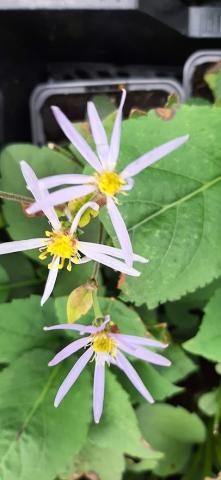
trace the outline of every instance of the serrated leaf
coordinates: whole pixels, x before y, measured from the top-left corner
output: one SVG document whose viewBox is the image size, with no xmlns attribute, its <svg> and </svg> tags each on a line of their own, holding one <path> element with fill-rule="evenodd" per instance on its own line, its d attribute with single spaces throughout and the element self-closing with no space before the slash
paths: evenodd
<svg viewBox="0 0 221 480">
<path fill-rule="evenodd" d="M 157 475 L 163 476 L 172 475 L 182 471 L 190 455 L 193 443 L 200 443 L 204 441 L 205 437 L 205 429 L 203 424 L 199 417 L 194 413 L 190 413 L 182 407 L 176 407 L 164 404 L 150 406 L 146 404 L 139 407 L 137 412 L 140 427 L 143 434 L 146 439 L 155 449 L 159 450 L 165 454 L 164 458 L 160 460 L 158 465 L 154 471 Z"/>
<path fill-rule="evenodd" d="M 221 362 L 221 351 L 220 347 L 221 343 L 221 324 L 220 320 L 221 302 L 221 289 L 218 289 L 213 296 L 205 308 L 205 313 L 200 327 L 198 332 L 195 337 L 192 338 L 186 342 L 183 345 L 186 350 L 192 353 L 200 355 L 206 358 L 215 362 Z"/>
<path fill-rule="evenodd" d="M 43 326 L 55 323 L 55 312 L 52 300 L 49 300 L 43 308 L 40 305 L 40 296 L 34 296 L 24 299 L 18 299 L 14 300 L 10 303 L 0 304 L 0 362 L 4 363 L 8 363 L 14 360 L 25 351 L 29 351 L 35 347 L 51 348 L 56 346 L 57 342 L 55 336 L 46 334 L 43 330 Z"/>
<path fill-rule="evenodd" d="M 54 408 L 53 403 L 54 397 L 61 380 L 65 374 L 65 370 L 61 367 L 59 371 L 48 369 L 47 363 L 53 353 L 43 350 L 36 350 L 22 356 L 12 365 L 4 370 L 0 376 L 0 420 L 1 426 L 0 449 L 0 474 L 1 480 L 40 480 L 53 480 L 62 470 L 73 454 L 77 454 L 85 441 L 90 419 L 91 401 L 88 387 L 89 379 L 86 371 L 79 379 L 75 389 L 72 389 L 65 401 L 58 409 Z"/>
<path fill-rule="evenodd" d="M 152 308 L 168 300 L 172 301 L 207 284 L 220 275 L 221 269 L 221 253 L 220 244 L 221 230 L 219 204 L 221 192 L 221 159 L 220 155 L 221 145 L 221 120 L 219 108 L 181 106 L 170 121 L 164 123 L 154 112 L 150 112 L 147 117 L 123 122 L 120 161 L 118 167 L 118 172 L 133 160 L 155 147 L 181 135 L 190 134 L 190 139 L 184 145 L 135 177 L 135 187 L 125 196 L 120 197 L 120 209 L 130 233 L 134 251 L 150 259 L 149 265 L 136 265 L 142 273 L 139 278 L 128 278 L 122 289 L 129 299 L 139 305 L 145 302 Z M 116 244 L 116 240 L 108 222 L 104 220 L 106 226 L 112 235 Z"/>
</svg>

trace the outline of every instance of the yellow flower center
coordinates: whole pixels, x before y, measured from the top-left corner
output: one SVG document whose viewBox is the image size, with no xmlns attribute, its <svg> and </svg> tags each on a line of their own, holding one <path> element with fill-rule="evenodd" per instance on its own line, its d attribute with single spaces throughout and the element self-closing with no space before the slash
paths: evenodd
<svg viewBox="0 0 221 480">
<path fill-rule="evenodd" d="M 96 177 L 99 190 L 103 193 L 110 196 L 114 196 L 117 192 L 118 193 L 121 188 L 126 182 L 115 172 L 111 172 L 107 171 L 100 174 L 96 174 Z"/>
<path fill-rule="evenodd" d="M 106 332 L 102 331 L 95 334 L 94 334 L 92 339 L 93 347 L 95 353 L 102 353 L 100 352 L 111 354 L 109 355 L 115 356 L 116 352 L 116 343 Z"/>
<path fill-rule="evenodd" d="M 55 257 L 60 257 L 61 261 L 59 265 L 59 269 L 62 269 L 64 266 L 65 259 L 69 260 L 67 266 L 67 270 L 70 271 L 72 267 L 71 262 L 78 263 L 80 258 L 78 251 L 78 241 L 75 239 L 68 233 L 60 231 L 51 231 L 53 232 L 46 231 L 45 233 L 48 238 L 49 236 L 49 241 L 46 240 L 46 245 L 39 250 L 43 252 L 38 256 L 42 260 L 46 259 L 48 255 Z M 53 263 L 49 263 L 48 268 L 50 269 Z"/>
</svg>

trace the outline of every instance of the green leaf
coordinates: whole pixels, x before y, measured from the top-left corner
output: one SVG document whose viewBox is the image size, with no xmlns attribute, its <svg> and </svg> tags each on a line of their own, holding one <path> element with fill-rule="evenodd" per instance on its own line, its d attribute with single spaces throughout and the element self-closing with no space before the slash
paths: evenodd
<svg viewBox="0 0 221 480">
<path fill-rule="evenodd" d="M 192 338 L 186 342 L 183 345 L 186 350 L 192 353 L 200 355 L 206 358 L 215 362 L 221 362 L 221 351 L 220 347 L 221 337 L 221 324 L 220 320 L 221 302 L 221 289 L 218 289 L 213 296 L 205 308 L 205 313 L 200 327 L 198 332 L 194 338 Z"/>
<path fill-rule="evenodd" d="M 9 255 L 0 255 L 0 264 L 4 267 L 7 272 L 10 284 L 9 289 L 10 298 L 24 297 L 33 293 L 33 287 L 36 285 L 41 287 L 41 280 L 36 278 L 35 273 L 33 266 L 26 256 L 21 253 L 12 253 Z M 6 288 L 3 284 L 0 290 Z M 42 286 L 44 284 L 42 280 Z"/>
<path fill-rule="evenodd" d="M 171 360 L 171 364 L 170 368 L 163 369 L 163 377 L 171 382 L 178 382 L 184 379 L 188 376 L 195 372 L 198 368 L 197 366 L 189 357 L 183 350 L 180 346 L 175 344 L 171 344 L 165 352 L 166 357 Z M 159 371 L 159 366 L 158 369 Z"/>
<path fill-rule="evenodd" d="M 92 425 L 89 435 L 91 442 L 101 448 L 109 448 L 139 458 L 150 458 L 152 451 L 150 447 L 144 441 L 138 426 L 136 416 L 129 400 L 128 396 L 116 379 L 113 374 L 106 369 L 106 379 L 105 392 L 104 411 L 98 428 L 96 425 Z M 153 457 L 155 456 L 155 452 L 153 452 Z"/>
<path fill-rule="evenodd" d="M 1 480 L 53 480 L 65 467 L 71 456 L 78 453 L 86 439 L 90 419 L 91 401 L 90 394 L 88 389 L 89 379 L 86 371 L 78 380 L 75 388 L 73 388 L 59 408 L 55 410 L 53 403 L 56 392 L 65 374 L 65 370 L 61 367 L 60 371 L 56 369 L 52 371 L 47 367 L 47 363 L 53 353 L 39 349 L 23 355 L 11 366 L 5 369 L 0 376 L 0 419 L 1 427 L 0 450 L 0 474 Z M 70 369 L 73 362 L 69 362 Z"/>
<path fill-rule="evenodd" d="M 66 480 L 70 478 L 74 473 L 79 475 L 84 472 L 93 472 L 98 475 L 103 480 L 120 480 L 125 467 L 125 463 L 124 454 L 141 459 L 136 465 L 140 465 L 142 471 L 142 460 L 145 460 L 145 468 L 155 465 L 163 455 L 159 452 L 155 451 L 143 440 L 137 424 L 137 420 L 127 395 L 110 371 L 106 371 L 106 380 L 104 410 L 101 420 L 98 426 L 93 423 L 90 429 L 87 440 L 81 451 L 68 466 L 66 473 L 60 477 Z M 132 466 L 134 462 L 130 458 L 128 465 Z"/>
<path fill-rule="evenodd" d="M 151 406 L 143 404 L 138 409 L 137 413 L 141 430 L 146 440 L 150 443 L 152 447 L 164 453 L 165 457 L 160 461 L 154 472 L 158 475 L 163 476 L 172 475 L 182 471 L 189 458 L 193 444 L 203 442 L 205 438 L 205 429 L 203 423 L 196 414 L 190 413 L 182 407 L 176 407 L 164 404 Z"/>
<path fill-rule="evenodd" d="M 119 451 L 109 448 L 103 448 L 91 443 L 89 438 L 87 442 L 83 447 L 79 454 L 70 465 L 66 468 L 66 472 L 61 475 L 61 480 L 70 480 L 74 474 L 79 475 L 85 475 L 85 473 L 89 473 L 93 472 L 98 475 L 99 478 L 103 480 L 121 480 L 125 467 L 125 461 L 124 456 L 121 451 Z"/>
<path fill-rule="evenodd" d="M 94 103 L 101 118 L 103 119 L 112 113 L 116 110 L 116 105 L 111 97 L 107 95 L 95 95 L 91 98 Z"/>
<path fill-rule="evenodd" d="M 39 177 L 64 173 L 72 173 L 76 170 L 74 163 L 64 155 L 62 155 L 45 147 L 41 148 L 26 144 L 16 144 L 5 148 L 2 152 L 0 160 L 1 164 L 2 185 L 2 189 L 9 192 L 31 196 L 26 188 L 25 181 L 21 173 L 20 164 L 20 160 L 26 160 Z M 4 213 L 8 226 L 7 230 L 13 240 L 18 240 L 44 236 L 44 232 L 48 227 L 48 221 L 43 217 L 36 217 L 30 218 L 26 217 L 20 205 L 10 201 L 5 201 L 3 208 Z M 37 259 L 39 252 L 33 250 L 26 253 L 31 258 Z"/>
<path fill-rule="evenodd" d="M 218 401 L 217 395 L 219 391 L 219 389 L 215 389 L 215 390 L 206 393 L 202 395 L 201 396 L 198 401 L 198 405 L 201 411 L 208 416 L 213 416 L 216 414 L 218 406 L 218 404 L 217 399 Z"/>
<path fill-rule="evenodd" d="M 4 302 L 7 299 L 9 292 L 10 289 L 8 284 L 9 280 L 9 277 L 6 270 L 4 269 L 2 265 L 0 265 L 0 303 Z"/>
<path fill-rule="evenodd" d="M 161 401 L 174 395 L 181 392 L 183 390 L 181 387 L 174 385 L 171 381 L 166 378 L 166 368 L 161 367 L 161 370 L 145 362 L 135 361 L 133 364 L 135 368 L 142 380 L 145 385 L 155 400 Z M 139 393 L 129 381 L 122 372 L 118 374 L 119 379 L 124 387 L 130 395 L 132 402 L 136 404 L 146 403 L 146 401 Z"/>
<path fill-rule="evenodd" d="M 135 187 L 125 196 L 119 197 L 121 205 L 120 209 L 130 233 L 134 251 L 150 259 L 149 265 L 136 265 L 142 273 L 139 278 L 128 277 L 123 289 L 129 300 L 139 305 L 146 302 L 151 309 L 168 300 L 172 301 L 207 284 L 220 275 L 221 269 L 221 251 L 220 247 L 221 229 L 219 205 L 221 192 L 221 159 L 220 155 L 221 145 L 221 117 L 219 108 L 200 107 L 189 107 L 184 105 L 177 111 L 175 116 L 168 122 L 163 121 L 152 111 L 145 117 L 123 122 L 120 161 L 118 167 L 118 171 L 146 152 L 172 139 L 188 133 L 191 137 L 187 143 L 135 177 Z M 116 239 L 111 230 L 109 222 L 102 219 L 112 235 L 116 244 Z"/>
<path fill-rule="evenodd" d="M 56 324 L 54 307 L 52 300 L 49 300 L 43 308 L 40 305 L 40 297 L 35 296 L 25 299 L 18 299 L 14 300 L 10 303 L 2 304 L 0 306 L 0 363 L 7 363 L 11 362 L 25 351 L 29 351 L 35 347 L 51 348 L 56 346 L 58 339 L 52 334 L 43 331 L 43 326 Z"/>
</svg>

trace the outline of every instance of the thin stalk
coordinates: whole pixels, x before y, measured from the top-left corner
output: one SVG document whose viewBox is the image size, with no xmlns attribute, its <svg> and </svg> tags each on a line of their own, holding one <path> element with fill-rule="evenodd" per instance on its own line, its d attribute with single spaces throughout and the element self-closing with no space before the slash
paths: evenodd
<svg viewBox="0 0 221 480">
<path fill-rule="evenodd" d="M 97 290 L 94 290 L 92 293 L 93 305 L 95 317 L 95 320 L 102 318 L 103 316 L 98 300 L 97 295 Z"/>
<path fill-rule="evenodd" d="M 9 200 L 21 203 L 30 203 L 34 202 L 34 199 L 30 197 L 21 195 L 18 195 L 10 192 L 0 191 L 0 198 L 7 200 Z"/>
</svg>

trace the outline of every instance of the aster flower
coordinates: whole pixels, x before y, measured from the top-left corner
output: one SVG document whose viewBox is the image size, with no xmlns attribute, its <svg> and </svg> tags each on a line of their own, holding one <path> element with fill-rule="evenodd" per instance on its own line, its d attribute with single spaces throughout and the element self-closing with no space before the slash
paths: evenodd
<svg viewBox="0 0 221 480">
<path fill-rule="evenodd" d="M 54 404 L 57 408 L 90 360 L 94 358 L 95 362 L 93 396 L 93 409 L 95 422 L 98 423 L 102 414 L 103 406 L 105 382 L 105 363 L 114 365 L 121 369 L 139 392 L 148 402 L 153 403 L 154 401 L 135 369 L 125 356 L 123 352 L 150 363 L 163 366 L 170 366 L 170 361 L 157 353 L 151 351 L 148 347 L 163 348 L 168 346 L 154 339 L 143 337 L 122 334 L 118 332 L 117 326 L 110 320 L 110 315 L 104 317 L 104 321 L 100 326 L 73 324 L 61 324 L 43 328 L 46 330 L 55 330 L 66 329 L 78 331 L 81 334 L 89 334 L 89 335 L 74 341 L 64 348 L 49 362 L 49 366 L 54 366 L 82 348 L 86 349 L 77 361 L 61 385 L 57 393 Z"/>
<path fill-rule="evenodd" d="M 132 265 L 133 259 L 132 247 L 129 235 L 123 219 L 116 204 L 117 202 L 116 196 L 118 193 L 128 191 L 132 189 L 134 182 L 133 178 L 143 170 L 179 147 L 188 140 L 188 135 L 179 137 L 164 144 L 143 155 L 139 158 L 130 164 L 120 173 L 115 170 L 119 153 L 121 129 L 122 111 L 127 91 L 123 90 L 120 105 L 118 110 L 113 128 L 110 144 L 108 144 L 107 136 L 94 104 L 88 101 L 87 110 L 91 130 L 96 147 L 97 156 L 84 139 L 64 114 L 58 107 L 54 106 L 52 108 L 53 113 L 59 125 L 69 140 L 95 171 L 94 175 L 72 174 L 55 175 L 41 179 L 41 184 L 48 189 L 67 184 L 76 185 L 51 193 L 50 198 L 51 205 L 55 206 L 76 198 L 85 196 L 94 192 L 102 194 L 105 198 L 108 212 L 120 245 L 124 253 L 124 258 L 129 265 Z M 40 210 L 40 205 L 35 202 L 27 211 L 31 214 Z"/>
<path fill-rule="evenodd" d="M 90 207 L 96 211 L 100 208 L 95 202 L 88 202 L 81 207 L 73 220 L 69 229 L 64 229 L 58 218 L 56 213 L 53 207 L 47 204 L 48 195 L 46 189 L 41 186 L 38 179 L 32 169 L 26 162 L 22 161 L 21 164 L 22 173 L 27 183 L 28 188 L 32 193 L 36 201 L 42 205 L 41 207 L 49 221 L 52 227 L 52 231 L 45 231 L 45 238 L 38 238 L 0 243 L 0 254 L 4 254 L 34 249 L 40 249 L 39 259 L 44 260 L 49 257 L 52 261 L 48 264 L 49 272 L 41 302 L 42 306 L 52 293 L 55 284 L 59 269 L 62 269 L 67 261 L 67 270 L 71 272 L 72 264 L 82 264 L 93 260 L 123 273 L 134 276 L 139 276 L 140 272 L 128 266 L 123 262 L 117 259 L 123 259 L 123 254 L 121 250 L 116 248 L 106 246 L 101 244 L 79 241 L 76 234 L 79 221 L 84 212 Z M 147 260 L 137 255 L 133 255 L 133 260 L 146 264 Z"/>
</svg>

